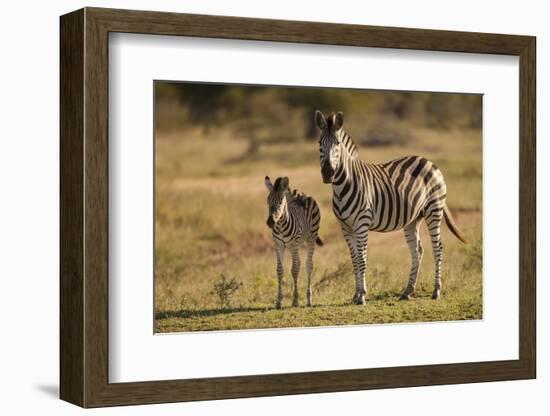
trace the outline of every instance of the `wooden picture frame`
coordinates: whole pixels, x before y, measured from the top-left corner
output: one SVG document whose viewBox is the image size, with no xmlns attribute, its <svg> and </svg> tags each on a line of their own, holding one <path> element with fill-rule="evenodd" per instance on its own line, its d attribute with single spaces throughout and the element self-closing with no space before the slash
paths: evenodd
<svg viewBox="0 0 550 416">
<path fill-rule="evenodd" d="M 62 16 L 60 20 L 60 42 L 61 88 L 60 95 L 61 173 L 60 260 L 60 399 L 84 407 L 91 407 L 329 392 L 536 378 L 536 239 L 535 58 L 535 37 L 522 36 L 320 23 L 93 8 L 86 8 Z M 110 32 L 305 43 L 509 55 L 519 56 L 520 78 L 520 136 L 519 149 L 520 170 L 519 193 L 519 359 L 515 360 L 281 374 L 123 383 L 110 383 L 108 377 L 108 139 L 108 36 Z"/>
</svg>

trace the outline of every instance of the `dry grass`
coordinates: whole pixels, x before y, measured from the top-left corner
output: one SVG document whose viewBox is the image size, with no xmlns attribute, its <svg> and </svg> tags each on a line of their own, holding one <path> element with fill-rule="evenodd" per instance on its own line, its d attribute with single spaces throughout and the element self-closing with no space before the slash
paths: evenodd
<svg viewBox="0 0 550 416">
<path fill-rule="evenodd" d="M 367 307 L 350 306 L 354 285 L 348 252 L 338 224 L 331 210 L 331 187 L 321 183 L 317 142 L 313 141 L 282 142 L 262 146 L 254 156 L 246 157 L 247 142 L 219 128 L 205 137 L 200 130 L 188 130 L 167 134 L 156 134 L 156 209 L 155 286 L 156 330 L 160 332 L 196 330 L 209 330 L 418 321 L 476 319 L 482 318 L 482 292 L 481 247 L 482 231 L 481 132 L 477 130 L 415 130 L 406 144 L 368 148 L 359 144 L 360 157 L 375 163 L 410 154 L 419 154 L 432 160 L 443 170 L 448 186 L 448 202 L 457 222 L 472 243 L 464 246 L 444 227 L 443 240 L 445 249 L 442 299 L 438 303 L 428 299 L 433 287 L 433 259 L 426 231 L 422 226 L 422 240 L 426 250 L 418 281 L 416 298 L 409 302 L 397 302 L 397 296 L 405 288 L 410 266 L 410 257 L 402 232 L 372 233 L 369 239 L 367 286 L 369 291 Z M 273 177 L 285 175 L 290 177 L 291 186 L 312 195 L 320 205 L 322 216 L 320 234 L 326 245 L 316 249 L 314 264 L 314 308 L 290 308 L 292 283 L 289 274 L 290 260 L 286 260 L 284 309 L 274 310 L 277 284 L 270 231 L 265 225 L 267 210 L 263 177 L 267 174 Z M 230 304 L 222 306 L 213 290 L 221 275 L 241 284 L 230 297 Z M 300 301 L 305 304 L 305 269 L 300 276 Z"/>
</svg>

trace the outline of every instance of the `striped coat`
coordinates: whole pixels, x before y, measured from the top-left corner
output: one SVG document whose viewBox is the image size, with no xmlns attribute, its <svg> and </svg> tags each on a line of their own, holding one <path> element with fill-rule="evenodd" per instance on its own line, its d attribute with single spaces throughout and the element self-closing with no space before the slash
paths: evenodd
<svg viewBox="0 0 550 416">
<path fill-rule="evenodd" d="M 282 305 L 282 282 L 284 269 L 283 264 L 285 248 L 288 248 L 292 256 L 292 266 L 291 271 L 294 283 L 293 306 L 299 306 L 298 283 L 298 278 L 300 267 L 299 249 L 302 244 L 306 244 L 307 250 L 306 268 L 308 281 L 307 298 L 307 305 L 312 306 L 312 282 L 313 256 L 315 244 L 320 245 L 324 244 L 318 236 L 320 221 L 320 213 L 319 208 L 315 200 L 307 195 L 290 190 L 288 177 L 276 178 L 274 185 L 267 175 L 264 182 L 269 194 L 267 199 L 268 207 L 267 226 L 271 228 L 277 261 L 278 295 L 276 305 L 280 309 Z"/>
<path fill-rule="evenodd" d="M 409 156 L 379 164 L 370 164 L 358 158 L 357 149 L 352 139 L 343 129 L 343 116 L 341 112 L 326 117 L 317 110 L 314 119 L 320 131 L 320 149 L 321 171 L 324 183 L 332 183 L 333 193 L 333 212 L 339 221 L 350 252 L 356 278 L 356 291 L 352 301 L 357 304 L 364 304 L 366 295 L 365 276 L 367 257 L 368 231 L 386 232 L 403 229 L 412 256 L 412 266 L 407 285 L 400 299 L 410 299 L 414 291 L 423 250 L 419 236 L 419 226 L 422 219 L 426 221 L 430 234 L 435 260 L 435 283 L 432 299 L 439 299 L 441 291 L 441 267 L 443 250 L 440 233 L 441 222 L 444 217 L 450 229 L 461 241 L 465 241 L 457 227 L 446 204 L 447 189 L 442 173 L 433 163 L 422 157 L 416 156 Z"/>
</svg>

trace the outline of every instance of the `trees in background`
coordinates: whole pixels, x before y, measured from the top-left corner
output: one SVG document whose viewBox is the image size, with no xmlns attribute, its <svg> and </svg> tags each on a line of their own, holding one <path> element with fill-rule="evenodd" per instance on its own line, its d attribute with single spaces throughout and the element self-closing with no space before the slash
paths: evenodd
<svg viewBox="0 0 550 416">
<path fill-rule="evenodd" d="M 308 139 L 316 135 L 316 128 L 313 122 L 314 109 L 319 109 L 327 113 L 331 111 L 343 111 L 348 119 L 354 119 L 354 127 L 359 133 L 358 140 L 375 144 L 398 143 L 399 139 L 407 138 L 407 129 L 412 126 L 447 129 L 458 128 L 480 128 L 482 121 L 481 95 L 471 94 L 379 91 L 369 90 L 327 88 L 252 86 L 228 84 L 194 83 L 177 83 L 157 81 L 155 85 L 156 114 L 156 128 L 161 131 L 180 129 L 192 126 L 202 128 L 206 134 L 217 128 L 232 129 L 236 135 L 248 141 L 247 156 L 256 154 L 261 145 L 276 141 Z"/>
</svg>

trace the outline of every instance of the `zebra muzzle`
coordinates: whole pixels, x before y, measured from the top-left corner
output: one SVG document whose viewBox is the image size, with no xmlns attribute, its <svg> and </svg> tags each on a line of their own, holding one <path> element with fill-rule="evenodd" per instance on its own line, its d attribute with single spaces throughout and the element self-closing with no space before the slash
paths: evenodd
<svg viewBox="0 0 550 416">
<path fill-rule="evenodd" d="M 322 178 L 324 183 L 331 183 L 334 174 L 334 170 L 328 161 L 327 163 L 323 164 L 322 168 L 321 169 Z"/>
<path fill-rule="evenodd" d="M 273 228 L 274 224 L 274 221 L 272 216 L 269 216 L 266 222 L 266 223 L 269 228 Z"/>
</svg>

